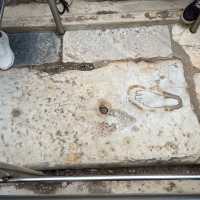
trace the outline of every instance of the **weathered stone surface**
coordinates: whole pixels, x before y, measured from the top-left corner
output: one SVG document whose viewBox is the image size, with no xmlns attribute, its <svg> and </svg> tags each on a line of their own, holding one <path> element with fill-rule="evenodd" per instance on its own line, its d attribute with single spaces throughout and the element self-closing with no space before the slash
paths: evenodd
<svg viewBox="0 0 200 200">
<path fill-rule="evenodd" d="M 144 57 L 144 58 L 161 57 L 167 57 L 171 56 L 172 52 L 171 47 L 171 43 L 169 31 L 167 26 L 154 26 L 150 27 L 144 27 L 128 28 L 100 30 L 89 30 L 71 31 L 67 31 L 64 36 L 63 51 L 63 62 L 95 62 L 107 60 L 133 59 Z"/>
<path fill-rule="evenodd" d="M 180 45 L 182 46 L 185 51 L 188 55 L 190 59 L 190 60 L 194 67 L 200 68 L 200 61 L 199 57 L 200 53 L 200 29 L 198 29 L 197 33 L 194 34 L 189 31 L 188 27 L 184 27 L 180 25 L 174 25 L 172 31 L 173 35 L 173 39 Z"/>
<path fill-rule="evenodd" d="M 162 23 L 170 22 L 179 20 L 180 9 L 185 8 L 191 0 L 175 0 L 171 1 L 161 0 L 151 1 L 147 0 L 142 2 L 142 4 L 140 0 L 112 1 L 91 1 L 75 0 L 70 7 L 70 13 L 67 13 L 62 16 L 62 22 L 66 29 L 66 30 L 73 29 L 88 28 L 100 26 L 105 28 L 105 26 L 109 27 L 112 25 L 116 26 L 120 26 L 126 24 L 131 24 L 146 23 L 146 22 L 150 23 L 154 22 L 155 23 L 161 22 Z M 21 4 L 14 6 L 7 6 L 4 13 L 3 24 L 3 28 L 12 28 L 17 27 L 20 31 L 26 29 L 30 28 L 38 30 L 42 28 L 45 30 L 55 28 L 55 24 L 52 17 L 48 4 L 32 3 L 27 4 Z M 29 1 L 27 0 L 18 0 L 21 1 Z"/>
<path fill-rule="evenodd" d="M 195 88 L 196 94 L 199 101 L 199 106 L 200 104 L 200 74 L 198 73 L 197 72 L 194 76 Z"/>
<path fill-rule="evenodd" d="M 0 73 L 0 103 L 1 107 L 0 114 L 0 155 L 1 161 L 22 165 L 42 167 L 100 164 L 121 164 L 128 165 L 142 163 L 152 163 L 158 161 L 196 162 L 200 154 L 200 127 L 196 117 L 192 110 L 186 88 L 182 65 L 177 59 L 152 63 L 141 62 L 137 63 L 131 62 L 114 62 L 105 67 L 89 71 L 67 71 L 54 75 L 26 69 L 14 69 Z"/>
<path fill-rule="evenodd" d="M 34 32 L 32 33 L 21 33 L 9 34 L 10 44 L 15 54 L 15 61 L 14 65 L 16 66 L 29 65 L 35 65 L 47 63 L 53 63 L 59 61 L 59 55 L 61 44 L 61 42 L 59 38 L 55 33 L 51 32 L 44 32 L 42 33 Z"/>
<path fill-rule="evenodd" d="M 72 183 L 64 182 L 60 184 L 53 183 L 53 184 L 29 184 L 15 185 L 11 184 L 5 185 L 5 184 L 0 187 L 0 195 L 33 195 L 44 194 L 51 195 L 49 194 L 58 195 L 88 195 L 111 194 L 115 195 L 118 194 L 199 194 L 200 185 L 199 181 L 142 181 L 136 182 L 132 181 L 126 182 L 122 182 L 84 182 L 86 183 L 74 182 Z"/>
</svg>

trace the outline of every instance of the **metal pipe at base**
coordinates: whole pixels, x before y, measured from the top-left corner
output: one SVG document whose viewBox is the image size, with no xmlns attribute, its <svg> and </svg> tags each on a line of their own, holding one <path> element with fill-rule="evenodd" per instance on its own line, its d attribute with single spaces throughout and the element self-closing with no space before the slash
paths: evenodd
<svg viewBox="0 0 200 200">
<path fill-rule="evenodd" d="M 43 172 L 27 168 L 13 165 L 1 162 L 0 163 L 0 170 L 3 170 L 9 173 L 9 172 L 13 172 L 21 174 L 25 174 L 35 176 L 43 176 L 44 174 Z"/>
<path fill-rule="evenodd" d="M 56 4 L 56 0 L 48 0 L 48 3 L 51 10 L 52 14 L 53 15 L 57 30 L 58 33 L 62 35 L 66 32 L 65 31 L 61 21 L 61 18 L 58 11 Z"/>
<path fill-rule="evenodd" d="M 76 182 L 95 181 L 145 181 L 170 180 L 185 180 L 185 181 L 189 180 L 193 180 L 200 181 L 200 175 L 114 175 L 110 176 L 65 176 L 45 177 L 35 177 L 15 178 L 10 178 L 5 181 L 0 179 L 0 183 L 10 183 L 29 182 L 63 182 L 67 181 L 72 182 Z"/>
<path fill-rule="evenodd" d="M 200 195 L 184 194 L 172 194 L 174 195 L 166 194 L 128 194 L 130 195 L 125 194 L 121 194 L 113 195 L 106 194 L 102 195 L 65 195 L 61 196 L 53 195 L 45 195 L 29 196 L 7 195 L 0 196 L 0 199 L 5 200 L 198 200 L 200 199 Z"/>
<path fill-rule="evenodd" d="M 5 4 L 5 0 L 0 0 L 0 29 L 2 26 L 2 21 L 4 12 Z"/>
<path fill-rule="evenodd" d="M 190 32 L 192 33 L 196 33 L 200 25 L 200 14 L 199 16 L 192 26 L 191 25 Z"/>
</svg>

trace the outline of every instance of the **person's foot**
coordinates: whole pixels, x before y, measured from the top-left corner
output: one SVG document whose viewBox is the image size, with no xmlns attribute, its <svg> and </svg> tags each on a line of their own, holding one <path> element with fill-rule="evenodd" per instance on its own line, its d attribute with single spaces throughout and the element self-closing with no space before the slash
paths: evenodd
<svg viewBox="0 0 200 200">
<path fill-rule="evenodd" d="M 181 17 L 182 21 L 187 24 L 191 24 L 194 23 L 194 20 L 195 22 L 200 14 L 200 0 L 196 0 L 194 1 L 185 8 Z"/>
<path fill-rule="evenodd" d="M 2 70 L 6 70 L 13 66 L 14 60 L 14 54 L 10 47 L 9 41 L 8 37 L 6 33 L 2 31 L 0 31 L 0 69 Z"/>
</svg>

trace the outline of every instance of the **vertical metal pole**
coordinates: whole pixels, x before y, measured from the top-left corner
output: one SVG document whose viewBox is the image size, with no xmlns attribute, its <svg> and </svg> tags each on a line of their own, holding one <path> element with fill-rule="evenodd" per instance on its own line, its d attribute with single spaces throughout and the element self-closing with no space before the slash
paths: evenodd
<svg viewBox="0 0 200 200">
<path fill-rule="evenodd" d="M 5 4 L 5 0 L 0 0 L 0 29 L 2 26 L 2 22 L 4 11 Z"/>
<path fill-rule="evenodd" d="M 16 173 L 18 172 L 24 174 L 34 175 L 43 176 L 44 174 L 44 173 L 39 171 L 27 168 L 17 166 L 1 162 L 0 163 L 0 170 L 16 172 Z"/>
<path fill-rule="evenodd" d="M 196 33 L 200 25 L 200 14 L 199 17 L 197 19 L 191 27 L 190 29 L 191 33 Z"/>
<path fill-rule="evenodd" d="M 64 34 L 65 31 L 61 21 L 61 18 L 58 12 L 56 4 L 56 0 L 48 0 L 48 3 L 50 7 L 52 14 L 54 18 L 55 24 L 56 22 L 56 27 L 59 34 Z"/>
</svg>

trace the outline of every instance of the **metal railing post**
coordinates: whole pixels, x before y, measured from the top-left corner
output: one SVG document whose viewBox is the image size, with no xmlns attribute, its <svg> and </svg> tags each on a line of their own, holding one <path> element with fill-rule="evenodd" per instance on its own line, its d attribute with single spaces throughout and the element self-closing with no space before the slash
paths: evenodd
<svg viewBox="0 0 200 200">
<path fill-rule="evenodd" d="M 48 3 L 51 10 L 52 14 L 54 18 L 54 20 L 56 24 L 57 32 L 60 34 L 64 34 L 65 31 L 61 21 L 61 18 L 58 11 L 56 4 L 56 0 L 48 0 Z"/>
<path fill-rule="evenodd" d="M 10 172 L 18 174 L 25 174 L 31 176 L 29 175 L 39 176 L 43 176 L 44 174 L 43 172 L 35 170 L 28 168 L 17 166 L 1 162 L 0 163 L 0 174 L 8 173 L 9 174 Z"/>
<path fill-rule="evenodd" d="M 2 26 L 2 22 L 4 11 L 5 4 L 5 0 L 0 0 L 0 29 Z"/>
<path fill-rule="evenodd" d="M 200 25 L 200 14 L 199 17 L 197 19 L 191 27 L 190 29 L 191 33 L 196 33 Z"/>
</svg>

